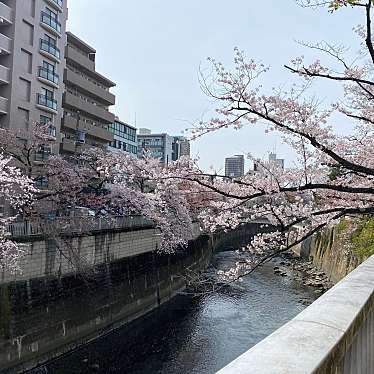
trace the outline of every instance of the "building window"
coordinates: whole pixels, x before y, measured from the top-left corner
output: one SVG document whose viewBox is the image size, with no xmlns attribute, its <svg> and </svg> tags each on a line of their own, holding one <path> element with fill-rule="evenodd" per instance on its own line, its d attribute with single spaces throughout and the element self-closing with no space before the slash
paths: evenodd
<svg viewBox="0 0 374 374">
<path fill-rule="evenodd" d="M 44 115 L 40 115 L 40 119 L 39 123 L 42 125 L 49 125 L 47 129 L 47 134 L 53 137 L 56 137 L 56 133 L 57 131 L 55 126 L 53 126 L 52 122 L 52 118 L 49 117 Z"/>
<path fill-rule="evenodd" d="M 37 103 L 40 105 L 45 106 L 52 109 L 57 111 L 57 102 L 58 101 L 54 100 L 54 92 L 49 90 L 45 88 L 42 88 L 41 91 L 42 92 L 41 94 L 37 94 Z"/>
<path fill-rule="evenodd" d="M 49 36 L 50 35 L 45 34 L 43 39 L 40 39 L 40 49 L 50 54 L 51 54 L 57 58 L 60 59 L 60 51 L 57 47 L 57 40 Z"/>
<path fill-rule="evenodd" d="M 41 12 L 41 22 L 47 25 L 55 30 L 59 33 L 61 33 L 61 24 L 58 20 L 58 16 L 57 13 L 54 12 L 48 8 L 46 8 L 46 10 Z"/>
<path fill-rule="evenodd" d="M 40 189 L 44 189 L 48 188 L 48 178 L 45 176 L 40 176 L 35 179 L 35 186 Z"/>
<path fill-rule="evenodd" d="M 36 154 L 35 155 L 35 161 L 46 161 L 49 157 L 51 153 L 51 149 L 50 146 L 46 145 L 40 145 L 37 150 Z"/>
<path fill-rule="evenodd" d="M 44 115 L 40 115 L 40 124 L 45 125 L 51 123 L 52 123 L 52 118 Z"/>
<path fill-rule="evenodd" d="M 109 125 L 108 130 L 112 133 L 124 139 L 135 142 L 136 140 L 136 129 L 134 129 L 124 124 L 118 122 L 114 122 L 114 123 Z"/>
</svg>

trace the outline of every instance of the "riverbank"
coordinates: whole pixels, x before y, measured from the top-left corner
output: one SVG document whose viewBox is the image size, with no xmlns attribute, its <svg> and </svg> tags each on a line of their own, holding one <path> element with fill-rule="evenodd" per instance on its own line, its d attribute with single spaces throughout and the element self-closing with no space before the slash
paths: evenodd
<svg viewBox="0 0 374 374">
<path fill-rule="evenodd" d="M 333 285 L 326 273 L 314 266 L 312 261 L 309 261 L 291 252 L 287 252 L 274 259 L 273 264 L 273 270 L 275 275 L 282 277 L 290 277 L 304 286 L 309 286 L 313 288 L 316 295 L 321 295 L 331 288 Z"/>
</svg>

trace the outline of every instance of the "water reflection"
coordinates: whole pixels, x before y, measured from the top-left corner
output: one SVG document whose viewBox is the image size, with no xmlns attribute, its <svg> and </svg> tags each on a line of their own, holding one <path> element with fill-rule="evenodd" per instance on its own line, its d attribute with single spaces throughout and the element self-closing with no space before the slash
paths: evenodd
<svg viewBox="0 0 374 374">
<path fill-rule="evenodd" d="M 301 286 L 290 278 L 274 276 L 272 264 L 263 267 L 241 283 L 239 288 L 234 291 L 223 290 L 218 293 L 196 298 L 180 296 L 158 310 L 126 327 L 116 331 L 46 366 L 40 373 L 81 373 L 115 373 L 146 374 L 150 373 L 175 374 L 189 373 L 209 374 L 214 373 L 296 315 L 304 308 L 303 302 L 315 300 L 311 289 Z M 235 252 L 226 252 L 215 255 L 214 265 L 221 268 L 229 266 L 235 259 Z"/>
</svg>

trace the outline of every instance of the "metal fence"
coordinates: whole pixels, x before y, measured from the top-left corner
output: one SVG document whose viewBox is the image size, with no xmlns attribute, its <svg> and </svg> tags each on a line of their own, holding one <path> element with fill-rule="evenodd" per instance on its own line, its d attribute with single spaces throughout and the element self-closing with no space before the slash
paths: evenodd
<svg viewBox="0 0 374 374">
<path fill-rule="evenodd" d="M 51 220 L 32 222 L 29 221 L 15 222 L 9 225 L 8 230 L 12 238 L 17 238 L 35 236 L 39 236 L 50 232 L 56 227 L 60 233 L 69 233 L 90 232 L 121 229 L 130 229 L 142 227 L 152 227 L 155 225 L 152 221 L 141 216 L 117 216 L 112 218 L 102 217 L 95 218 L 85 217 L 59 218 Z"/>
</svg>

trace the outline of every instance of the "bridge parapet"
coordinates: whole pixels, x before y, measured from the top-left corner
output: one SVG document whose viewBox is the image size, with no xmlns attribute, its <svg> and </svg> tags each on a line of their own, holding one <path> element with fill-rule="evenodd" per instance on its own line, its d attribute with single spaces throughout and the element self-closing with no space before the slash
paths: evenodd
<svg viewBox="0 0 374 374">
<path fill-rule="evenodd" d="M 250 373 L 265 374 L 374 374 L 374 255 L 340 282 L 295 318 L 221 370 L 218 374 L 246 374 Z"/>
</svg>

